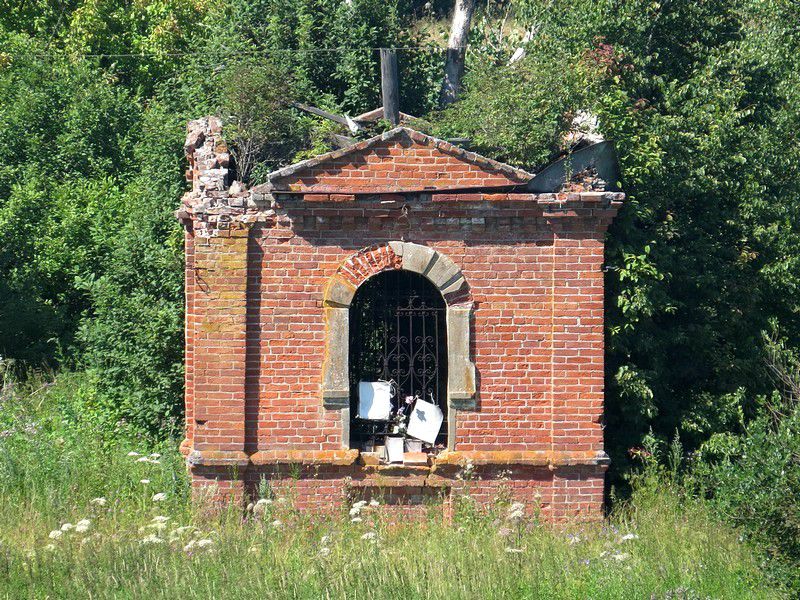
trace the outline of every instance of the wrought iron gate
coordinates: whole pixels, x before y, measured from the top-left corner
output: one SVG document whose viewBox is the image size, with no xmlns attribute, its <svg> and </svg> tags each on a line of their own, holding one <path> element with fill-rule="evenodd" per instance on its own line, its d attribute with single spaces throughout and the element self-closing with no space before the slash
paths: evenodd
<svg viewBox="0 0 800 600">
<path fill-rule="evenodd" d="M 400 270 L 380 273 L 362 285 L 350 307 L 350 368 L 351 414 L 357 415 L 359 381 L 393 380 L 398 385 L 394 404 L 408 396 L 415 395 L 438 404 L 446 414 L 447 353 L 446 348 L 446 306 L 440 293 L 427 279 L 415 273 Z M 387 433 L 385 425 L 362 421 L 354 418 L 351 423 L 351 445 Z M 446 419 L 439 437 L 443 443 L 446 439 Z"/>
</svg>

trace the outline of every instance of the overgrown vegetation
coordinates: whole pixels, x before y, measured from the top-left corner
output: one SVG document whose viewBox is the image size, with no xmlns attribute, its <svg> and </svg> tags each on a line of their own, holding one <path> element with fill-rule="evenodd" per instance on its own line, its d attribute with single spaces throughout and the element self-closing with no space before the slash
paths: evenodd
<svg viewBox="0 0 800 600">
<path fill-rule="evenodd" d="M 40 380 L 17 387 L 5 385 L 0 462 L 0 595 L 5 597 L 182 598 L 561 598 L 779 598 L 779 593 L 759 572 L 757 555 L 711 515 L 707 505 L 684 495 L 669 479 L 653 472 L 637 480 L 632 501 L 619 505 L 607 523 L 548 525 L 537 520 L 537 506 L 510 505 L 502 492 L 488 512 L 477 512 L 468 495 L 459 497 L 452 524 L 441 521 L 442 506 L 431 504 L 428 517 L 411 523 L 378 504 L 354 501 L 327 517 L 294 510 L 292 487 L 259 486 L 263 499 L 244 513 L 240 506 L 219 506 L 202 497 L 190 500 L 187 475 L 174 445 L 151 446 L 129 438 L 123 443 L 97 443 L 107 437 L 92 419 L 80 392 L 80 378 L 64 377 L 51 384 Z"/>
<path fill-rule="evenodd" d="M 372 109 L 379 101 L 377 46 L 399 47 L 402 111 L 426 117 L 437 135 L 468 136 L 478 152 L 530 168 L 541 166 L 561 150 L 561 139 L 576 113 L 596 114 L 600 132 L 617 143 L 628 200 L 610 232 L 607 255 L 607 448 L 612 457 L 612 482 L 622 492 L 641 448 L 674 445 L 687 468 L 686 483 L 766 553 L 774 577 L 798 587 L 798 402 L 773 375 L 775 344 L 765 354 L 764 331 L 779 331 L 781 364 L 790 365 L 800 345 L 800 52 L 795 3 L 787 0 L 733 0 L 642 2 L 514 0 L 481 5 L 472 31 L 463 98 L 446 111 L 435 111 L 442 66 L 441 34 L 449 3 L 414 0 L 227 0 L 218 4 L 187 0 L 127 3 L 42 0 L 8 5 L 0 13 L 0 302 L 0 353 L 18 374 L 45 367 L 71 371 L 37 394 L 49 433 L 28 447 L 15 403 L 6 399 L 0 413 L 12 434 L 2 437 L 4 511 L 27 506 L 32 531 L 86 506 L 90 495 L 125 489 L 131 498 L 141 492 L 115 444 L 139 435 L 137 445 L 163 444 L 168 450 L 181 429 L 182 355 L 182 232 L 172 214 L 185 187 L 182 147 L 186 121 L 212 112 L 221 115 L 239 154 L 239 175 L 257 181 L 274 168 L 328 147 L 330 128 L 291 107 L 294 100 L 353 114 Z M 322 580 L 305 578 L 306 560 L 286 548 L 279 553 L 290 576 L 275 581 L 281 589 L 313 589 Z M 161 484 L 186 507 L 184 484 L 176 461 Z M 109 570 L 129 559 L 108 546 L 101 553 Z M 654 564 L 637 563 L 631 571 L 651 582 L 658 572 Z M 78 553 L 64 569 L 89 568 Z M 392 570 L 397 590 L 413 584 Z M 508 63 L 518 47 L 525 47 L 525 58 Z M 682 547 L 665 546 L 664 551 L 687 557 Z M 544 585 L 532 571 L 526 585 Z M 464 561 L 464 574 L 483 569 Z M 590 588 L 569 588 L 579 595 L 592 595 Z M 15 547 L 37 547 L 32 537 Z"/>
</svg>

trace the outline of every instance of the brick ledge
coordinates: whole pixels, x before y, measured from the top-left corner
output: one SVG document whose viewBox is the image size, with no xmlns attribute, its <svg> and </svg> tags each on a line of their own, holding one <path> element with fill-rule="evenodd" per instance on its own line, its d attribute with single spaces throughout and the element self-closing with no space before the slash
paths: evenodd
<svg viewBox="0 0 800 600">
<path fill-rule="evenodd" d="M 455 466 L 462 467 L 469 463 L 477 466 L 490 465 L 519 465 L 547 467 L 551 469 L 566 466 L 607 466 L 611 460 L 604 451 L 560 451 L 500 451 L 444 451 L 433 460 L 432 470 L 441 467 Z M 190 466 L 234 466 L 292 464 L 348 466 L 355 464 L 361 453 L 355 449 L 327 450 L 292 450 L 288 449 L 259 451 L 248 456 L 245 452 L 200 450 L 193 449 L 188 452 L 187 461 Z M 393 470 L 420 469 L 420 466 L 382 465 L 383 468 Z"/>
<path fill-rule="evenodd" d="M 545 466 L 552 468 L 563 466 L 578 466 L 582 465 L 595 466 L 607 466 L 611 460 L 604 451 L 504 451 L 446 451 L 439 454 L 435 460 L 435 465 L 439 466 L 452 465 L 463 466 L 469 462 L 475 465 L 518 465 Z"/>
</svg>

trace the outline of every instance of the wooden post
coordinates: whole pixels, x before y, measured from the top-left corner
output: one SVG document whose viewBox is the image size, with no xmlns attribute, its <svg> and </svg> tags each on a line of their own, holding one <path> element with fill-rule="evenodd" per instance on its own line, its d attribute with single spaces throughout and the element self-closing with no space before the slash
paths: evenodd
<svg viewBox="0 0 800 600">
<path fill-rule="evenodd" d="M 381 66 L 381 83 L 384 118 L 389 121 L 395 126 L 399 124 L 399 90 L 397 60 L 396 53 L 394 49 L 380 48 Z"/>
</svg>

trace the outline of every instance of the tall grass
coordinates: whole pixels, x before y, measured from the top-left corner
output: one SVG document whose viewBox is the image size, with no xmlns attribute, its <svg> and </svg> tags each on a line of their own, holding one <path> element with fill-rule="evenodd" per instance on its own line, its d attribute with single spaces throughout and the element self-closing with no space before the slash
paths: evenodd
<svg viewBox="0 0 800 600">
<path fill-rule="evenodd" d="M 66 376 L 47 386 L 5 391 L 0 421 L 0 598 L 303 598 L 773 598 L 779 593 L 766 585 L 753 554 L 731 531 L 713 519 L 706 507 L 656 475 L 639 478 L 632 501 L 617 507 L 606 523 L 553 525 L 538 522 L 532 506 L 521 516 L 517 506 L 501 503 L 485 511 L 476 510 L 468 497 L 460 498 L 453 524 L 441 523 L 435 505 L 427 518 L 411 522 L 396 519 L 382 506 L 365 505 L 324 518 L 294 510 L 290 496 L 266 498 L 248 511 L 235 506 L 216 507 L 200 498 L 190 499 L 185 469 L 173 442 L 156 448 L 95 423 L 80 389 L 80 376 Z"/>
</svg>

